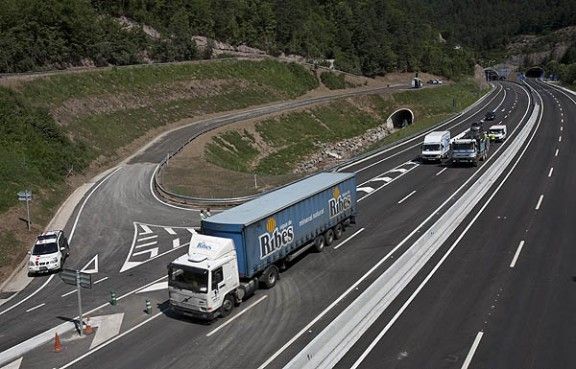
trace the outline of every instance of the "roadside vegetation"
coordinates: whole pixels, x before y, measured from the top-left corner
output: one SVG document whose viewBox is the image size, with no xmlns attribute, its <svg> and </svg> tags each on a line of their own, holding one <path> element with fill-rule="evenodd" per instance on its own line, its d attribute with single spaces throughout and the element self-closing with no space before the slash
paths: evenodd
<svg viewBox="0 0 576 369">
<path fill-rule="evenodd" d="M 325 86 L 331 90 L 342 89 L 349 87 L 345 79 L 345 75 L 340 73 L 328 72 L 322 72 L 320 75 L 320 80 Z"/>
</svg>

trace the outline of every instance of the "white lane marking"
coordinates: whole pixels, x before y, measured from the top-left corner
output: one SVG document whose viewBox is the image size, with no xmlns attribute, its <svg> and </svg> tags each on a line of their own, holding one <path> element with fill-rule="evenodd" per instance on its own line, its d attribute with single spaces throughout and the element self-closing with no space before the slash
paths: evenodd
<svg viewBox="0 0 576 369">
<path fill-rule="evenodd" d="M 159 282 L 147 287 L 142 289 L 135 293 L 138 294 L 143 293 L 156 291 L 161 290 L 168 289 L 168 281 L 161 281 L 163 282 Z"/>
<path fill-rule="evenodd" d="M 192 228 L 186 228 L 191 234 L 195 234 L 197 232 Z"/>
<path fill-rule="evenodd" d="M 562 140 L 562 136 L 559 136 L 558 141 L 561 142 Z"/>
<path fill-rule="evenodd" d="M 392 181 L 392 178 L 390 177 L 385 176 L 383 177 L 377 177 L 370 180 L 371 181 L 381 181 L 388 182 Z"/>
<path fill-rule="evenodd" d="M 148 226 L 144 224 L 140 224 L 140 226 L 144 231 L 145 232 L 140 232 L 139 235 L 149 234 L 153 232 L 152 231 Z"/>
<path fill-rule="evenodd" d="M 549 172 L 548 177 L 551 177 L 554 169 L 555 168 L 551 167 Z"/>
<path fill-rule="evenodd" d="M 41 304 L 26 310 L 26 312 L 30 312 L 40 308 L 46 305 L 46 303 L 43 303 Z"/>
<path fill-rule="evenodd" d="M 407 172 L 409 170 L 405 168 L 396 168 L 394 169 L 393 169 L 387 172 L 388 173 L 398 173 L 403 174 Z"/>
<path fill-rule="evenodd" d="M 370 193 L 374 191 L 374 188 L 370 187 L 359 187 L 358 186 L 357 191 L 360 192 Z"/>
<path fill-rule="evenodd" d="M 525 242 L 523 239 L 519 244 L 512 261 L 510 265 L 510 268 L 514 268 L 521 251 L 525 243 Z"/>
<path fill-rule="evenodd" d="M 56 274 L 52 274 L 46 281 L 46 282 L 35 291 L 23 299 L 16 303 L 10 307 L 0 312 L 0 316 L 10 311 L 16 307 L 20 305 L 35 295 L 39 292 L 53 279 Z"/>
<path fill-rule="evenodd" d="M 207 334 L 206 333 L 206 337 L 209 337 L 216 333 L 223 328 L 231 323 L 236 319 L 241 316 L 249 310 L 251 309 L 268 297 L 267 295 L 263 295 L 262 297 L 247 307 L 237 314 L 232 317 L 229 317 L 224 323 Z"/>
<path fill-rule="evenodd" d="M 416 193 L 416 190 L 413 191 L 409 194 L 407 195 L 399 201 L 398 200 L 398 204 L 401 204 L 402 203 L 410 197 Z"/>
<path fill-rule="evenodd" d="M 176 248 L 180 247 L 180 239 L 178 238 L 174 239 L 172 242 L 173 244 L 173 248 Z"/>
<path fill-rule="evenodd" d="M 111 339 L 92 349 L 91 349 L 86 353 L 82 355 L 65 365 L 59 369 L 64 369 L 69 367 L 95 352 L 103 348 L 121 338 L 151 321 L 164 314 L 164 311 L 161 311 L 144 321 L 126 331 L 121 334 L 117 335 Z"/>
<path fill-rule="evenodd" d="M 557 157 L 559 153 L 559 149 L 557 148 L 555 152 L 555 156 Z"/>
<path fill-rule="evenodd" d="M 338 249 L 354 237 L 360 233 L 365 230 L 365 228 L 361 228 L 346 239 L 344 240 L 334 247 L 334 249 Z"/>
<path fill-rule="evenodd" d="M 154 245 L 158 243 L 158 241 L 154 241 L 150 242 L 142 244 L 135 246 L 135 249 L 137 249 L 149 246 Z M 136 255 L 136 253 L 135 253 L 132 255 Z"/>
<path fill-rule="evenodd" d="M 107 277 L 104 277 L 92 283 L 95 285 L 100 283 L 108 279 L 109 279 L 108 275 Z"/>
<path fill-rule="evenodd" d="M 138 252 L 131 254 L 134 256 L 142 255 L 148 253 L 150 253 L 150 257 L 148 258 L 152 258 L 158 255 L 158 248 L 154 248 L 152 249 L 146 250 Z"/>
<path fill-rule="evenodd" d="M 437 176 L 441 174 L 449 168 L 445 168 L 436 173 L 436 177 Z"/>
<path fill-rule="evenodd" d="M 483 335 L 483 331 L 479 331 L 471 347 L 463 364 L 461 368 L 462 369 L 466 369 L 468 368 L 479 345 Z"/>
<path fill-rule="evenodd" d="M 509 116 L 507 115 L 505 115 L 504 118 L 505 119 Z"/>
<path fill-rule="evenodd" d="M 564 119 L 562 117 L 561 122 L 562 123 L 564 123 Z"/>
<path fill-rule="evenodd" d="M 560 129 L 561 133 L 563 130 L 563 126 L 561 126 Z"/>
<path fill-rule="evenodd" d="M 369 270 L 327 307 L 272 355 L 262 364 L 257 369 L 264 369 L 315 324 L 337 305 L 352 291 L 386 261 L 415 234 L 436 215 L 436 213 L 452 200 L 479 172 L 475 171 L 460 187 L 420 224 L 385 256 L 381 259 Z M 395 316 L 393 320 L 385 329 L 373 343 L 375 346 L 393 323 L 402 313 L 439 267 L 441 263 L 436 266 L 436 267 L 401 309 Z M 527 90 L 523 86 L 522 88 L 528 99 L 528 107 L 532 100 Z M 532 140 L 537 130 L 535 130 L 528 144 L 522 152 L 521 158 Z M 456 248 L 456 242 L 441 261 L 445 260 L 452 249 Z M 528 113 L 528 109 L 526 109 L 524 114 L 520 121 L 522 122 Z M 476 216 L 477 218 L 489 202 L 486 202 L 482 209 Z M 492 160 L 496 155 L 488 157 L 488 161 Z M 495 153 L 497 153 L 503 146 L 499 146 Z M 497 191 L 494 191 L 490 199 L 494 197 Z M 518 129 L 520 125 L 513 129 L 513 133 Z M 512 169 L 514 169 L 520 159 L 518 159 Z M 367 196 L 358 200 L 359 201 L 367 197 Z M 369 351 L 365 351 L 366 356 Z M 502 186 L 504 180 L 498 189 Z M 471 227 L 470 223 L 467 229 Z M 460 239 L 465 236 L 461 235 Z M 363 360 L 362 356 L 359 361 Z M 505 178 L 509 177 L 510 173 Z"/>
<path fill-rule="evenodd" d="M 77 292 L 77 289 L 75 289 L 73 290 L 68 292 L 61 295 L 61 297 L 65 297 L 72 294 Z"/>
<path fill-rule="evenodd" d="M 401 178 L 405 175 L 419 166 L 420 165 L 415 165 L 417 166 L 413 166 L 405 172 L 400 174 L 392 179 L 391 181 L 385 183 L 379 187 L 378 187 L 371 192 L 362 197 L 357 200 L 358 202 L 362 201 L 372 195 L 378 191 L 379 191 L 388 185 Z M 363 183 L 368 183 L 372 180 L 367 180 L 369 181 L 367 181 Z M 390 172 L 385 172 L 388 173 Z"/>
<path fill-rule="evenodd" d="M 167 231 L 166 232 L 172 235 L 176 235 L 177 234 L 173 229 L 169 227 L 167 227 L 163 228 Z"/>
<path fill-rule="evenodd" d="M 80 270 L 83 272 L 91 274 L 98 273 L 98 254 L 97 254 Z M 88 268 L 93 264 L 95 265 L 91 268 Z"/>
<path fill-rule="evenodd" d="M 538 201 L 536 206 L 535 209 L 535 210 L 539 210 L 543 200 L 544 195 L 542 194 L 541 194 Z"/>
<path fill-rule="evenodd" d="M 502 108 L 501 112 L 504 112 L 505 110 L 505 108 Z"/>
<path fill-rule="evenodd" d="M 156 238 L 158 238 L 158 235 L 151 235 L 153 236 L 148 236 L 143 238 L 139 238 L 137 241 L 139 242 L 148 240 Z"/>
<path fill-rule="evenodd" d="M 24 357 L 20 357 L 20 358 L 2 367 L 1 369 L 19 369 L 21 365 L 23 358 Z"/>
<path fill-rule="evenodd" d="M 125 313 L 118 313 L 99 317 L 100 323 L 93 339 L 89 348 L 92 349 L 107 341 L 113 337 L 119 334 L 123 319 Z"/>
</svg>

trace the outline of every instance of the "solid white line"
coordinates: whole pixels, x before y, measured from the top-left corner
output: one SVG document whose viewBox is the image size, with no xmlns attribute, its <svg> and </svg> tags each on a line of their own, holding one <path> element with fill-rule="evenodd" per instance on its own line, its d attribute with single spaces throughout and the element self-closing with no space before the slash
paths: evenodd
<svg viewBox="0 0 576 369">
<path fill-rule="evenodd" d="M 164 313 L 164 311 L 160 311 L 148 319 L 142 322 L 126 331 L 122 333 L 94 348 L 88 351 L 88 352 L 65 365 L 59 369 L 64 369 L 69 367 L 95 352 L 103 348 L 121 338 L 151 321 Z"/>
<path fill-rule="evenodd" d="M 145 250 L 138 252 L 133 253 L 132 256 L 137 256 L 142 255 L 148 253 L 150 253 L 150 259 L 157 256 L 158 254 L 158 247 L 146 250 Z"/>
<path fill-rule="evenodd" d="M 10 311 L 16 307 L 23 303 L 35 295 L 39 292 L 54 278 L 55 274 L 52 274 L 46 281 L 46 282 L 35 291 L 31 294 L 13 305 L 10 307 L 0 312 L 0 316 Z"/>
<path fill-rule="evenodd" d="M 469 366 L 472 360 L 476 350 L 479 345 L 483 335 L 483 331 L 479 331 L 476 337 L 461 368 L 462 369 L 467 369 Z"/>
<path fill-rule="evenodd" d="M 525 241 L 523 239 L 519 244 L 519 245 L 516 251 L 512 261 L 510 265 L 510 268 L 514 268 L 515 265 L 522 249 L 524 245 Z"/>
<path fill-rule="evenodd" d="M 440 175 L 441 174 L 449 168 L 445 168 L 441 170 L 437 173 L 436 172 L 436 176 Z"/>
<path fill-rule="evenodd" d="M 143 244 L 142 244 L 135 246 L 135 249 L 139 249 L 140 248 L 149 246 L 154 245 L 158 243 L 158 241 L 154 241 L 152 242 L 147 243 Z M 135 255 L 134 253 L 133 255 Z"/>
<path fill-rule="evenodd" d="M 554 169 L 555 168 L 551 167 L 549 172 L 548 177 L 551 177 Z"/>
<path fill-rule="evenodd" d="M 334 249 L 338 249 L 339 248 L 349 241 L 351 239 L 366 229 L 364 228 L 362 228 L 360 229 L 351 235 L 351 236 L 344 240 L 336 246 L 335 245 Z"/>
<path fill-rule="evenodd" d="M 557 147 L 555 154 L 555 156 L 558 156 L 559 150 Z"/>
<path fill-rule="evenodd" d="M 39 305 L 32 308 L 26 310 L 26 312 L 30 312 L 42 307 L 46 305 L 47 304 L 43 303 Z"/>
<path fill-rule="evenodd" d="M 77 292 L 77 289 L 75 289 L 73 290 L 61 295 L 61 297 L 65 297 L 72 294 Z"/>
<path fill-rule="evenodd" d="M 165 227 L 164 229 L 170 234 L 172 235 L 176 235 L 177 234 L 173 229 L 169 227 Z"/>
<path fill-rule="evenodd" d="M 399 201 L 398 200 L 398 204 L 401 204 L 402 203 L 410 197 L 416 193 L 416 190 L 413 191 L 409 194 L 403 198 Z"/>
<path fill-rule="evenodd" d="M 543 195 L 544 194 L 540 195 L 539 199 L 535 208 L 535 210 L 539 210 L 542 202 L 543 200 Z"/>
<path fill-rule="evenodd" d="M 206 337 L 209 337 L 216 333 L 223 328 L 228 325 L 236 319 L 258 304 L 268 297 L 266 294 L 259 299 L 250 305 L 239 313 L 232 317 L 229 317 L 224 323 L 207 334 L 206 333 Z"/>
<path fill-rule="evenodd" d="M 460 187 L 420 224 L 385 256 L 381 259 L 369 270 L 353 284 L 342 294 L 327 307 L 271 356 L 262 364 L 257 369 L 264 369 L 299 338 L 309 330 L 315 323 L 321 319 L 338 304 L 343 299 L 369 276 L 386 261 L 401 247 L 418 232 L 426 224 L 435 216 L 437 212 L 449 203 L 480 171 L 475 171 Z M 528 97 L 528 106 L 530 106 L 531 98 L 527 90 L 522 87 L 525 93 Z M 529 112 L 527 108 L 520 121 L 521 123 Z M 488 162 L 493 159 L 496 155 L 492 155 L 488 158 Z M 495 153 L 496 153 L 505 146 L 499 146 Z M 403 308 L 404 310 L 411 301 L 410 299 Z M 520 126 L 519 124 L 512 133 L 514 133 Z M 496 192 L 492 193 L 494 197 Z M 400 314 L 397 314 L 396 320 Z M 421 284 L 420 289 L 424 286 Z M 412 299 L 416 296 L 413 294 Z M 486 202 L 484 206 L 488 206 Z M 374 345 L 378 342 L 373 342 Z M 431 276 L 429 274 L 428 280 Z"/>
<path fill-rule="evenodd" d="M 559 136 L 558 141 L 561 142 L 562 140 L 562 136 Z"/>
<path fill-rule="evenodd" d="M 148 240 L 153 239 L 158 237 L 158 235 L 151 235 L 153 236 L 148 236 L 143 238 L 139 238 L 137 241 L 139 242 Z"/>
<path fill-rule="evenodd" d="M 95 285 L 100 283 L 108 279 L 110 277 L 104 277 L 98 280 L 93 283 Z"/>
</svg>

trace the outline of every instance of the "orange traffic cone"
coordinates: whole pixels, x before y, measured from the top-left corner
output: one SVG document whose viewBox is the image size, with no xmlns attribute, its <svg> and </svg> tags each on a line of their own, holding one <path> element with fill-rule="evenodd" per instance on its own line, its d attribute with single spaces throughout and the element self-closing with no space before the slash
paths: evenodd
<svg viewBox="0 0 576 369">
<path fill-rule="evenodd" d="M 89 335 L 93 333 L 93 328 L 90 323 L 90 320 L 89 315 L 86 320 L 85 326 L 83 332 L 84 330 L 84 334 Z"/>
<path fill-rule="evenodd" d="M 54 351 L 57 352 L 61 352 L 62 348 L 61 341 L 60 343 L 60 338 L 57 332 L 55 334 L 54 347 Z"/>
</svg>

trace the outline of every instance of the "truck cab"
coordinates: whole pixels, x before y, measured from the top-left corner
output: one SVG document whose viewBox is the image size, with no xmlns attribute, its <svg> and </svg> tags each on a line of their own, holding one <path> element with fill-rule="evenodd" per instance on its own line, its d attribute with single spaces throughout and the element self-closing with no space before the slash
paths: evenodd
<svg viewBox="0 0 576 369">
<path fill-rule="evenodd" d="M 218 316 L 227 316 L 231 311 L 238 298 L 236 291 L 240 284 L 234 242 L 230 239 L 194 234 L 191 239 L 188 253 L 176 259 L 168 265 L 168 281 L 170 306 L 176 311 L 185 315 L 206 320 L 211 320 Z"/>
</svg>

